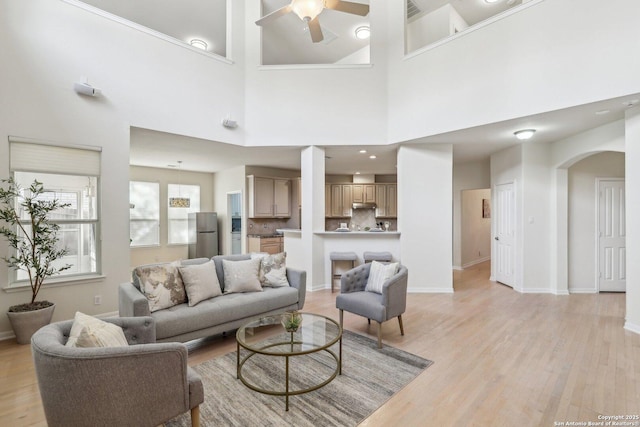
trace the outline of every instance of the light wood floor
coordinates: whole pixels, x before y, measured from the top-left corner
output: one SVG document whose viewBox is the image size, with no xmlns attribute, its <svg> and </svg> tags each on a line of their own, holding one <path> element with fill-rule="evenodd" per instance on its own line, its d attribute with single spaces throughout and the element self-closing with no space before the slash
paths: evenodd
<svg viewBox="0 0 640 427">
<path fill-rule="evenodd" d="M 640 336 L 624 330 L 625 296 L 621 294 L 555 296 L 551 295 L 520 294 L 505 286 L 488 281 L 489 265 L 485 263 L 461 272 L 454 272 L 455 294 L 409 294 L 407 311 L 403 317 L 406 335 L 401 337 L 396 320 L 383 325 L 383 342 L 435 361 L 433 365 L 363 422 L 362 426 L 554 426 L 554 422 L 581 421 L 598 421 L 598 415 L 640 415 Z M 19 346 L 11 341 L 0 342 L 0 426 L 46 426 L 34 375 L 29 346 Z M 216 337 L 191 346 L 190 364 L 196 364 L 213 357 L 235 350 L 235 339 L 231 337 Z M 334 294 L 323 291 L 308 294 L 305 310 L 338 318 Z M 376 325 L 367 326 L 366 319 L 345 313 L 345 328 L 376 338 Z"/>
</svg>

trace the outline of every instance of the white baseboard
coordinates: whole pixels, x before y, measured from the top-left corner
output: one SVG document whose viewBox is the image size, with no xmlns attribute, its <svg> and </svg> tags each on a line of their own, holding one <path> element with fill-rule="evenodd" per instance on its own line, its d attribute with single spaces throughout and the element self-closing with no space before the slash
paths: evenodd
<svg viewBox="0 0 640 427">
<path fill-rule="evenodd" d="M 529 288 L 525 289 L 519 288 L 521 289 L 515 289 L 519 292 L 525 294 L 547 294 L 554 293 L 548 288 Z"/>
<path fill-rule="evenodd" d="M 464 270 L 464 268 L 460 266 L 454 265 L 452 268 L 453 270 L 462 271 Z"/>
<path fill-rule="evenodd" d="M 490 260 L 492 258 L 489 256 L 487 257 L 485 257 L 463 264 L 463 269 L 479 264 L 486 261 Z"/>
<path fill-rule="evenodd" d="M 16 337 L 12 331 L 6 331 L 4 332 L 0 332 L 0 341 L 11 339 Z"/>
<path fill-rule="evenodd" d="M 557 291 L 552 291 L 551 293 L 558 296 L 566 296 L 570 295 L 569 291 L 567 290 L 561 290 Z"/>
<path fill-rule="evenodd" d="M 624 329 L 637 334 L 640 334 L 640 325 L 637 325 L 632 323 L 628 321 L 626 321 L 624 327 Z"/>
<path fill-rule="evenodd" d="M 595 289 L 591 288 L 571 288 L 569 291 L 569 293 L 574 294 L 593 294 L 598 293 Z"/>
</svg>

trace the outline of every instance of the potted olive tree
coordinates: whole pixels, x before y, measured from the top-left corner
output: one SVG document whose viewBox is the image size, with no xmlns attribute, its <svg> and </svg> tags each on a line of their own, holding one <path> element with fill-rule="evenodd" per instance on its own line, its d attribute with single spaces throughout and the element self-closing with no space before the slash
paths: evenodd
<svg viewBox="0 0 640 427">
<path fill-rule="evenodd" d="M 7 239 L 11 252 L 4 259 L 9 268 L 26 271 L 31 288 L 31 302 L 10 306 L 7 314 L 19 344 L 28 344 L 33 333 L 50 322 L 55 308 L 54 304 L 48 301 L 37 301 L 36 299 L 45 279 L 71 267 L 71 265 L 55 265 L 54 262 L 67 254 L 67 249 L 57 247 L 59 225 L 50 221 L 49 215 L 52 211 L 69 206 L 56 199 L 51 200 L 41 197 L 45 192 L 43 184 L 35 180 L 25 192 L 13 178 L 0 180 L 4 184 L 0 189 L 0 234 Z"/>
</svg>

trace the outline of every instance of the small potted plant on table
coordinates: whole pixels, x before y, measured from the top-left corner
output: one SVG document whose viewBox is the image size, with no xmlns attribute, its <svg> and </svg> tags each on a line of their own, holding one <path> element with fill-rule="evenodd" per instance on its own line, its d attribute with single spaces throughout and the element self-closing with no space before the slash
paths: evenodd
<svg viewBox="0 0 640 427">
<path fill-rule="evenodd" d="M 58 266 L 53 263 L 67 254 L 67 249 L 57 247 L 59 225 L 50 221 L 49 214 L 53 211 L 69 206 L 56 199 L 46 199 L 41 196 L 45 193 L 43 184 L 35 180 L 25 192 L 13 178 L 0 180 L 4 184 L 0 189 L 0 221 L 5 222 L 0 228 L 0 234 L 5 237 L 12 251 L 4 260 L 10 268 L 26 271 L 31 288 L 31 302 L 9 307 L 7 314 L 19 344 L 28 344 L 34 332 L 51 321 L 55 305 L 48 301 L 37 301 L 36 299 L 45 279 L 70 268 L 69 264 Z"/>
</svg>

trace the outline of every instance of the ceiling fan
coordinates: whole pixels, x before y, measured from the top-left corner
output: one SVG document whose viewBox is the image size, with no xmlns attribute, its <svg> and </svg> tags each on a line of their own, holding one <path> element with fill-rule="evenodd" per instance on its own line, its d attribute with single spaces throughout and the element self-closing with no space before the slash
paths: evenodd
<svg viewBox="0 0 640 427">
<path fill-rule="evenodd" d="M 291 0 L 291 3 L 266 15 L 255 22 L 259 26 L 263 26 L 284 15 L 291 12 L 295 13 L 298 17 L 307 23 L 308 29 L 313 43 L 318 43 L 324 39 L 318 16 L 325 8 L 356 15 L 365 16 L 369 13 L 369 5 L 346 1 L 338 0 Z"/>
</svg>

